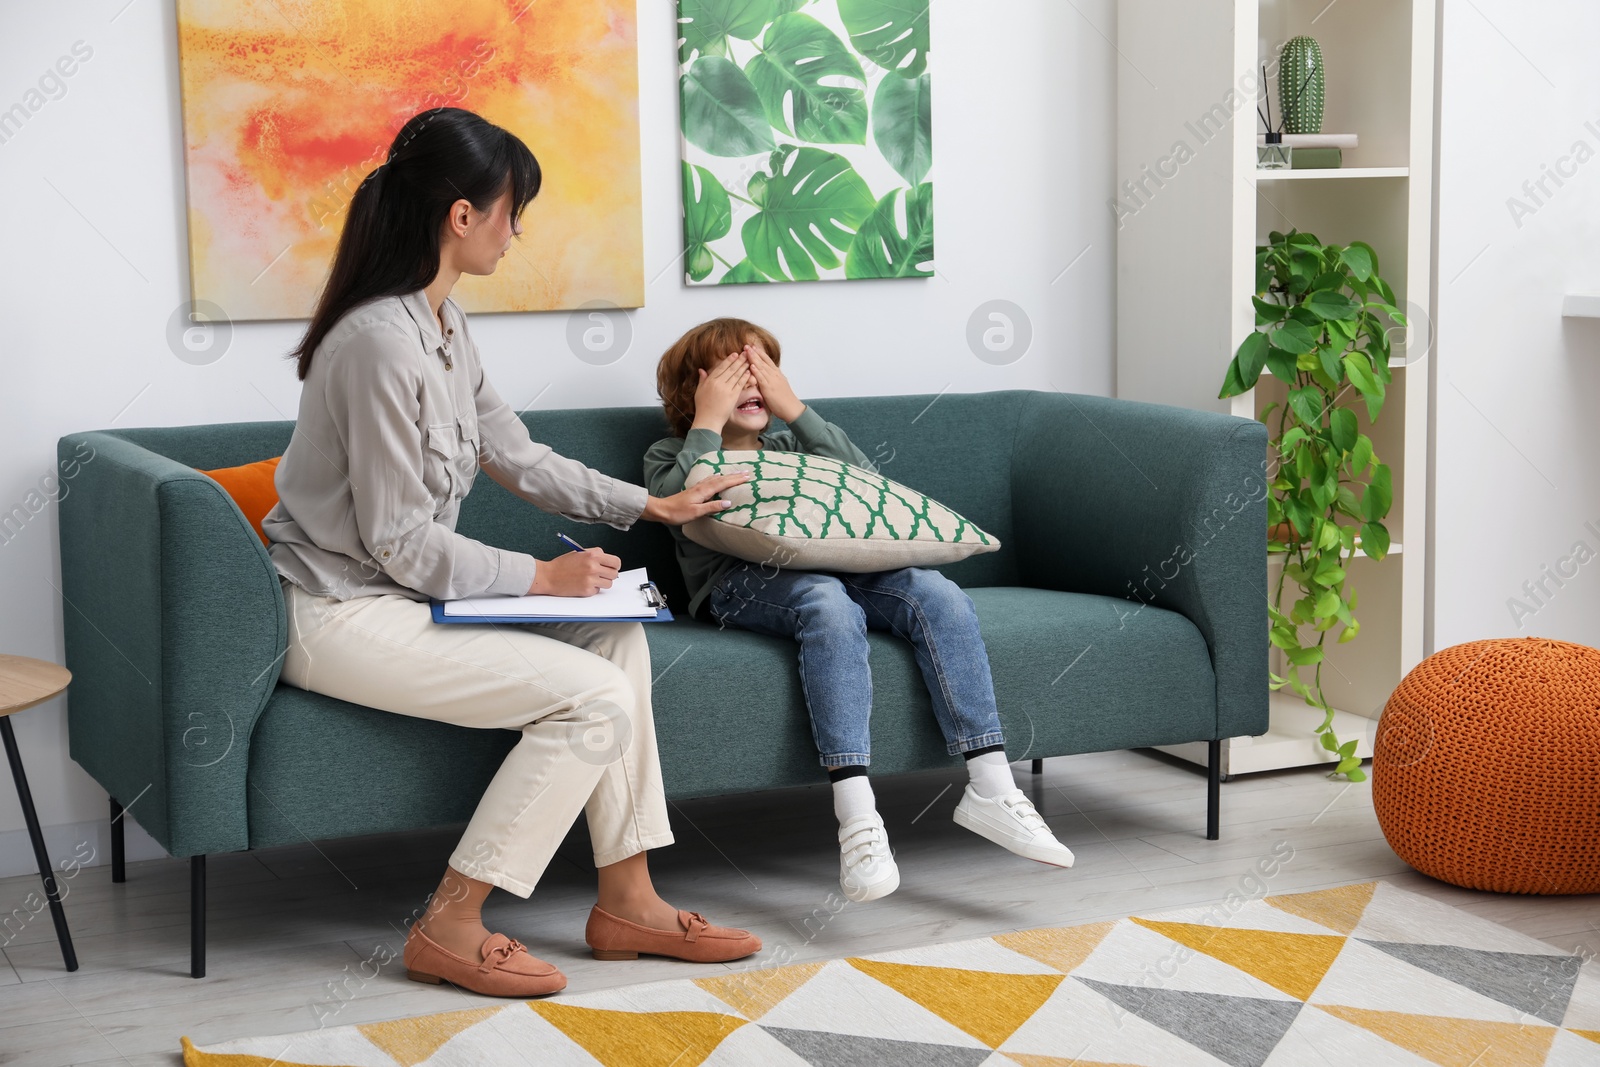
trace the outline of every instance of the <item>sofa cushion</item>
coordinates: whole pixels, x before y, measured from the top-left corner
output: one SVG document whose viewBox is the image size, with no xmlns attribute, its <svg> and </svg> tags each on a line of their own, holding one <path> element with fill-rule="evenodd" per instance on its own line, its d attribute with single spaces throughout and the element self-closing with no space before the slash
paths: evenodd
<svg viewBox="0 0 1600 1067">
<path fill-rule="evenodd" d="M 697 544 L 749 561 L 792 569 L 867 573 L 913 566 L 931 567 L 1000 549 L 998 540 L 961 515 L 928 496 L 874 472 L 836 459 L 806 453 L 760 450 L 719 450 L 697 458 L 684 481 L 687 489 L 716 474 L 751 471 L 753 480 L 733 486 L 719 494 L 733 506 L 683 525 L 684 534 Z"/>
<path fill-rule="evenodd" d="M 1215 681 L 1200 631 L 1177 613 L 1117 598 L 1014 587 L 970 588 L 987 646 L 1011 759 L 1183 742 L 1216 735 Z M 250 833 L 251 847 L 465 821 L 518 733 L 510 730 L 476 730 L 378 711 L 280 684 L 257 727 L 250 752 Z M 682 798 L 824 782 L 798 679 L 794 642 L 685 619 L 646 627 L 651 652 L 659 748 L 668 796 Z M 874 774 L 957 766 L 960 760 L 947 754 L 909 644 L 884 632 L 872 632 Z M 374 729 L 373 716 L 388 716 L 384 729 Z"/>
<path fill-rule="evenodd" d="M 199 471 L 221 484 L 239 508 L 264 545 L 270 544 L 262 531 L 262 520 L 278 502 L 279 498 L 275 485 L 275 473 L 281 459 L 281 455 L 244 465 Z"/>
</svg>

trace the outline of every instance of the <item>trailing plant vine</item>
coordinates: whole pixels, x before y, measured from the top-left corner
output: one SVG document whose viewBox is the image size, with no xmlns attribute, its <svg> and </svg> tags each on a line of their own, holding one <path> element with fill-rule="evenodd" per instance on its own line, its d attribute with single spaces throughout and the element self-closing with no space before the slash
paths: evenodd
<svg viewBox="0 0 1600 1067">
<path fill-rule="evenodd" d="M 1268 485 L 1268 551 L 1285 556 L 1269 610 L 1270 642 L 1285 652 L 1286 676 L 1271 675 L 1272 690 L 1288 687 L 1325 716 L 1316 731 L 1323 747 L 1338 757 L 1334 772 L 1358 783 L 1367 777 L 1355 752 L 1359 740 L 1339 741 L 1333 727 L 1334 713 L 1323 694 L 1322 675 L 1328 637 L 1337 629 L 1336 644 L 1351 641 L 1359 634 L 1356 590 L 1350 585 L 1348 565 L 1358 551 L 1376 560 L 1388 554 L 1391 539 L 1384 522 L 1392 502 L 1392 475 L 1360 428 L 1355 406 L 1364 404 L 1369 423 L 1376 421 L 1385 401 L 1391 349 L 1387 323 L 1407 325 L 1389 284 L 1380 277 L 1377 253 L 1364 243 L 1326 245 L 1310 233 L 1274 231 L 1256 253 L 1256 331 L 1246 338 L 1229 364 L 1219 397 L 1237 396 L 1253 388 L 1265 369 L 1288 386 L 1286 402 L 1269 404 L 1260 418 L 1277 426 L 1268 446 L 1276 465 Z M 1284 611 L 1284 593 L 1290 581 L 1299 594 Z"/>
</svg>

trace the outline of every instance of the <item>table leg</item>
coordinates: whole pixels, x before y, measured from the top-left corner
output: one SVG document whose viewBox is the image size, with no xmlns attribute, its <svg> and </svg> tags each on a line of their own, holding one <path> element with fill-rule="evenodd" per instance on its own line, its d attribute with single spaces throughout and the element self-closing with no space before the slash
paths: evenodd
<svg viewBox="0 0 1600 1067">
<path fill-rule="evenodd" d="M 0 736 L 3 740 L 17 792 L 48 899 L 66 970 L 70 972 L 78 969 L 78 964 L 68 928 L 64 911 L 25 774 L 19 751 L 9 717 L 0 715 Z"/>
</svg>

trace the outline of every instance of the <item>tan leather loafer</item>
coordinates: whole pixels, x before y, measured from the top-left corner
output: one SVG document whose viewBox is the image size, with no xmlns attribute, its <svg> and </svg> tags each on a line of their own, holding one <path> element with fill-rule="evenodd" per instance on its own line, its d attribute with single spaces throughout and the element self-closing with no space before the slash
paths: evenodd
<svg viewBox="0 0 1600 1067">
<path fill-rule="evenodd" d="M 641 954 L 663 956 L 693 962 L 724 962 L 742 958 L 759 951 L 763 945 L 758 937 L 742 929 L 713 926 L 697 912 L 680 910 L 676 913 L 681 930 L 674 932 L 648 928 L 610 914 L 595 905 L 586 925 L 585 938 L 596 960 L 633 960 Z"/>
<path fill-rule="evenodd" d="M 521 943 L 500 933 L 492 933 L 482 944 L 483 963 L 474 963 L 438 945 L 413 924 L 408 935 L 403 954 L 406 976 L 413 981 L 435 984 L 447 981 L 458 987 L 489 996 L 525 998 L 547 995 L 563 989 L 567 983 L 565 975 L 552 965 L 529 954 Z"/>
</svg>

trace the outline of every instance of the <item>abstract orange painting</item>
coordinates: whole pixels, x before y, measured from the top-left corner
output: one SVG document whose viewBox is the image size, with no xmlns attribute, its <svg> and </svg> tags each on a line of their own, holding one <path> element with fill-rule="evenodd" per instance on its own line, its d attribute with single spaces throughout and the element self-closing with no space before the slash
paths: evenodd
<svg viewBox="0 0 1600 1067">
<path fill-rule="evenodd" d="M 381 163 L 395 134 L 411 116 L 432 106 L 468 109 L 520 136 L 544 170 L 542 190 L 523 215 L 523 232 L 492 276 L 463 276 L 452 295 L 468 311 L 526 311 L 577 307 L 595 300 L 626 308 L 643 305 L 643 283 L 635 0 L 177 0 L 192 299 L 214 302 L 230 320 L 308 318 L 328 270 L 351 196 L 366 174 Z"/>
</svg>

